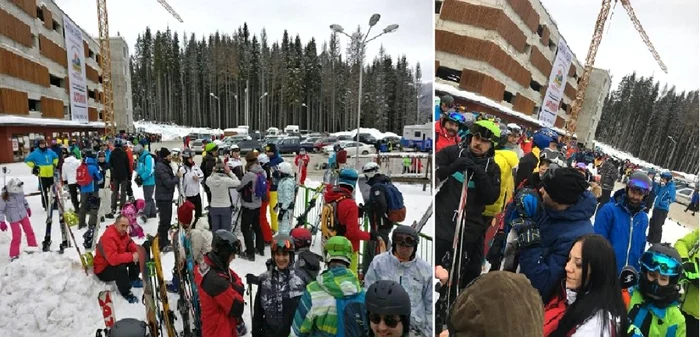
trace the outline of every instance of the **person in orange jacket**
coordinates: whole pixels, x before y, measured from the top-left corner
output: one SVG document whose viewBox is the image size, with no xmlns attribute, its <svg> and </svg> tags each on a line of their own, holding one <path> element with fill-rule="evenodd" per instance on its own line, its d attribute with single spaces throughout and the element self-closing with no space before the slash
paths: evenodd
<svg viewBox="0 0 700 337">
<path fill-rule="evenodd" d="M 455 112 L 451 112 L 445 117 L 435 122 L 435 135 L 436 139 L 435 143 L 435 152 L 438 152 L 444 148 L 452 145 L 456 145 L 460 143 L 461 139 L 458 133 L 460 129 L 466 122 L 466 118 L 461 114 Z"/>
<path fill-rule="evenodd" d="M 105 282 L 116 281 L 117 286 L 121 295 L 131 303 L 138 303 L 139 299 L 131 292 L 131 288 L 142 288 L 142 283 L 139 277 L 140 272 L 138 263 L 139 259 L 137 245 L 131 238 L 127 232 L 129 225 L 129 221 L 127 217 L 120 214 L 116 218 L 115 223 L 107 227 L 104 233 L 100 238 L 95 250 L 96 252 L 93 264 L 95 275 L 101 280 Z"/>
<path fill-rule="evenodd" d="M 294 164 L 298 167 L 297 172 L 299 173 L 298 182 L 299 184 L 304 185 L 305 180 L 307 175 L 307 168 L 310 161 L 310 158 L 305 149 L 301 148 L 298 155 L 295 157 Z"/>
</svg>

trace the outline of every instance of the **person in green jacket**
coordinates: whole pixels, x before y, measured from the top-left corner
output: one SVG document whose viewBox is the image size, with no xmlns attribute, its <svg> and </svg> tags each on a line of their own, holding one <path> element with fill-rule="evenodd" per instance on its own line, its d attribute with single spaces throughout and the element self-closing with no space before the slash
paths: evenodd
<svg viewBox="0 0 700 337">
<path fill-rule="evenodd" d="M 631 297 L 628 307 L 628 317 L 631 323 L 640 329 L 645 337 L 686 337 L 686 325 L 685 318 L 679 307 L 679 283 L 683 276 L 680 256 L 677 250 L 667 244 L 653 244 L 642 256 L 640 260 L 640 272 L 638 284 L 628 290 Z"/>
<path fill-rule="evenodd" d="M 328 239 L 324 248 L 324 254 L 328 268 L 306 287 L 296 311 L 293 322 L 290 337 L 354 335 L 367 336 L 369 329 L 365 304 L 365 292 L 355 274 L 349 269 L 353 253 L 352 245 L 348 239 L 342 236 L 335 236 Z M 350 312 L 355 313 L 350 317 L 355 317 L 354 322 L 343 322 Z"/>
<path fill-rule="evenodd" d="M 699 230 L 696 229 L 677 241 L 674 246 L 677 250 L 682 260 L 683 271 L 685 278 L 681 283 L 684 290 L 681 300 L 681 311 L 685 317 L 687 333 L 688 336 L 697 336 L 700 334 L 699 329 L 699 322 L 698 318 L 700 310 L 698 284 L 699 284 L 698 273 L 699 255 L 698 256 L 699 246 Z"/>
</svg>

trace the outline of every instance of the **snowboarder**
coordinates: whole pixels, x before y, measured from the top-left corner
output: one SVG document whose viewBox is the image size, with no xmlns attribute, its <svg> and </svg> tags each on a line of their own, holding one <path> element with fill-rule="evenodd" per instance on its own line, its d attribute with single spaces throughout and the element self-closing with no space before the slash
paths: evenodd
<svg viewBox="0 0 700 337">
<path fill-rule="evenodd" d="M 195 222 L 192 226 L 196 226 L 197 222 L 200 218 L 202 214 L 202 206 L 200 182 L 204 175 L 200 168 L 195 164 L 194 159 L 195 153 L 191 149 L 187 148 L 182 152 L 183 165 L 181 166 L 179 171 L 183 174 L 182 182 L 182 186 L 184 197 L 194 205 L 195 217 Z"/>
<path fill-rule="evenodd" d="M 399 225 L 392 233 L 391 250 L 376 256 L 372 260 L 364 279 L 364 287 L 369 288 L 381 280 L 390 280 L 398 282 L 407 291 L 410 298 L 409 304 L 410 308 L 409 312 L 411 319 L 411 330 L 419 335 L 428 337 L 433 335 L 432 321 L 433 303 L 432 269 L 429 263 L 416 256 L 416 252 L 419 242 L 419 235 L 412 227 Z M 368 295 L 372 291 L 367 290 Z"/>
<path fill-rule="evenodd" d="M 665 172 L 660 175 L 660 182 L 654 184 L 654 190 L 656 197 L 654 204 L 653 213 L 649 222 L 649 232 L 647 237 L 647 241 L 652 244 L 661 242 L 662 236 L 663 226 L 667 218 L 670 207 L 670 205 L 676 201 L 676 185 L 670 172 Z"/>
<path fill-rule="evenodd" d="M 12 231 L 12 239 L 10 243 L 9 254 L 11 262 L 20 256 L 21 232 L 25 233 L 26 239 L 29 247 L 38 247 L 34 232 L 30 222 L 30 218 L 32 213 L 28 203 L 24 196 L 23 186 L 23 182 L 17 178 L 12 178 L 3 189 L 0 199 L 0 230 L 6 231 L 8 227 L 6 221 L 10 222 L 10 227 Z"/>
<path fill-rule="evenodd" d="M 71 154 L 63 160 L 63 164 L 61 167 L 61 174 L 64 186 L 67 186 L 69 191 L 71 202 L 75 211 L 79 210 L 79 187 L 76 181 L 76 177 L 77 169 L 81 162 L 80 160 L 76 159 L 75 154 Z"/>
<path fill-rule="evenodd" d="M 273 238 L 270 248 L 272 258 L 267 262 L 268 270 L 256 277 L 257 281 L 252 279 L 252 274 L 247 274 L 248 283 L 258 284 L 258 288 L 254 302 L 252 329 L 252 336 L 257 337 L 265 337 L 288 336 L 299 300 L 305 288 L 305 284 L 292 267 L 295 257 L 293 239 L 287 235 L 279 234 Z"/>
<path fill-rule="evenodd" d="M 304 185 L 307 174 L 307 170 L 310 159 L 309 155 L 306 153 L 306 149 L 301 148 L 298 154 L 294 160 L 294 165 L 298 167 L 297 172 L 299 172 L 298 182 L 300 185 Z"/>
<path fill-rule="evenodd" d="M 173 173 L 172 167 L 170 166 L 171 154 L 167 148 L 164 147 L 159 150 L 159 159 L 156 164 L 155 173 L 155 184 L 156 186 L 155 197 L 159 218 L 158 231 L 160 251 L 165 253 L 172 250 L 168 234 L 171 224 L 173 200 L 173 196 L 175 192 L 175 187 L 179 185 L 179 181 L 182 176 L 182 172 Z"/>
<path fill-rule="evenodd" d="M 251 261 L 255 261 L 255 256 L 256 250 L 260 255 L 264 255 L 264 244 L 260 221 L 262 200 L 263 198 L 255 192 L 259 189 L 257 185 L 263 183 L 260 176 L 266 174 L 258 162 L 257 158 L 253 152 L 249 152 L 246 156 L 246 172 L 237 189 L 241 197 L 241 230 L 244 236 L 245 248 L 245 258 Z"/>
<path fill-rule="evenodd" d="M 218 230 L 213 234 L 212 251 L 204 255 L 204 260 L 195 268 L 194 273 L 200 299 L 202 326 L 202 336 L 211 337 L 238 337 L 237 327 L 245 308 L 245 301 L 243 297 L 245 289 L 240 278 L 229 266 L 240 250 L 240 242 L 232 233 L 225 230 Z"/>
<path fill-rule="evenodd" d="M 47 209 L 47 204 L 50 199 L 49 194 L 54 183 L 54 171 L 55 167 L 58 163 L 58 156 L 47 148 L 45 139 L 41 138 L 37 141 L 37 147 L 25 158 L 25 162 L 32 170 L 32 174 L 39 178 L 39 184 L 42 197 L 42 205 L 45 210 Z"/>
<path fill-rule="evenodd" d="M 293 175 L 291 163 L 283 162 L 278 165 L 278 174 L 280 178 L 278 186 L 278 200 L 276 214 L 277 212 L 279 234 L 289 235 L 292 228 L 292 221 L 295 203 L 295 194 L 296 186 Z"/>
<path fill-rule="evenodd" d="M 124 216 L 118 215 L 114 224 L 107 227 L 104 233 L 99 239 L 93 264 L 95 275 L 104 282 L 116 281 L 117 286 L 122 296 L 130 303 L 138 303 L 139 299 L 131 292 L 131 288 L 142 288 L 142 282 L 139 278 L 140 271 L 138 266 L 139 256 L 136 243 L 130 238 L 127 232 L 129 227 L 128 219 Z"/>
<path fill-rule="evenodd" d="M 291 230 L 290 235 L 293 238 L 297 257 L 294 262 L 294 268 L 302 279 L 306 285 L 315 280 L 321 269 L 321 262 L 323 261 L 323 257 L 311 251 L 310 247 L 312 243 L 312 236 L 310 231 L 302 226 Z"/>
<path fill-rule="evenodd" d="M 367 288 L 365 296 L 365 304 L 370 324 L 370 331 L 369 336 L 409 337 L 410 325 L 412 323 L 411 302 L 409 295 L 401 284 L 391 280 L 379 280 Z M 432 334 L 411 334 L 411 336 L 419 336 L 432 337 Z"/>
<path fill-rule="evenodd" d="M 241 183 L 229 168 L 224 164 L 223 160 L 218 159 L 213 171 L 206 181 L 206 184 L 209 188 L 212 198 L 209 211 L 210 225 L 213 232 L 222 229 L 231 231 L 232 221 L 231 207 L 233 206 L 230 198 L 229 189 L 238 187 Z"/>
</svg>

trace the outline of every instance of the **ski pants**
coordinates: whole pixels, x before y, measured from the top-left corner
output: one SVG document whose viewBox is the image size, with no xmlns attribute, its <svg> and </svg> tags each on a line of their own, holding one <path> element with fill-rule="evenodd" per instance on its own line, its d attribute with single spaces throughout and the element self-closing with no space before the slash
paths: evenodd
<svg viewBox="0 0 700 337">
<path fill-rule="evenodd" d="M 685 317 L 686 327 L 686 336 L 698 336 L 699 332 L 699 320 L 691 315 L 684 312 L 682 312 L 683 316 Z"/>
<path fill-rule="evenodd" d="M 154 195 L 155 185 L 148 186 L 144 185 L 142 187 L 144 196 L 145 206 L 143 212 L 148 218 L 152 218 L 156 216 L 157 212 L 154 200 Z"/>
<path fill-rule="evenodd" d="M 607 203 L 608 203 L 612 192 L 612 190 L 604 189 L 603 188 L 601 196 L 598 199 L 598 205 L 596 210 L 596 214 L 598 209 Z"/>
<path fill-rule="evenodd" d="M 231 231 L 232 227 L 232 214 L 231 207 L 212 207 L 209 209 L 209 213 L 210 227 L 212 232 L 215 232 L 220 229 Z"/>
<path fill-rule="evenodd" d="M 207 196 L 207 201 L 208 207 L 211 203 L 211 192 L 209 187 L 205 184 L 203 184 L 204 189 Z M 206 182 L 206 179 L 205 180 Z"/>
<path fill-rule="evenodd" d="M 202 205 L 201 196 L 202 195 L 198 194 L 194 196 L 186 197 L 186 200 L 190 201 L 195 207 L 195 217 L 191 228 L 195 228 L 195 226 L 202 214 Z"/>
<path fill-rule="evenodd" d="M 662 238 L 662 227 L 664 224 L 668 214 L 668 210 L 661 210 L 657 208 L 653 208 L 653 213 L 649 221 L 649 229 L 647 238 L 647 242 L 652 244 L 656 243 L 660 243 Z"/>
<path fill-rule="evenodd" d="M 24 232 L 27 240 L 28 246 L 33 247 L 37 247 L 37 243 L 33 229 L 31 225 L 29 217 L 25 216 L 24 218 L 17 222 L 10 223 L 10 227 L 12 232 L 12 237 L 10 245 L 9 252 L 10 258 L 18 257 L 20 253 L 21 237 L 21 232 Z"/>
<path fill-rule="evenodd" d="M 307 168 L 304 166 L 301 170 L 301 171 L 299 179 L 299 184 L 304 185 L 307 174 Z"/>
<path fill-rule="evenodd" d="M 276 191 L 270 191 L 269 194 L 269 207 L 270 221 L 270 225 L 272 232 L 277 232 L 278 230 L 278 223 L 277 214 L 274 209 L 277 205 L 278 203 L 278 192 Z"/>
<path fill-rule="evenodd" d="M 77 183 L 73 184 L 68 184 L 68 186 L 71 202 L 73 206 L 74 211 L 76 211 L 80 209 L 79 204 L 79 199 L 78 197 L 80 193 L 79 191 L 79 187 Z"/>
<path fill-rule="evenodd" d="M 259 252 L 264 250 L 264 244 L 260 222 L 261 208 L 250 209 L 242 206 L 241 223 L 241 230 L 244 237 L 245 249 L 245 253 L 250 256 L 255 254 L 256 248 Z M 252 238 L 254 234 L 256 238 Z"/>
<path fill-rule="evenodd" d="M 54 182 L 53 177 L 39 177 L 40 190 L 42 198 L 42 206 L 45 210 L 47 207 L 47 203 L 50 199 L 51 187 L 53 186 Z M 57 192 L 61 193 L 61 190 Z"/>
<path fill-rule="evenodd" d="M 484 257 L 483 250 L 483 244 L 485 237 L 483 233 L 476 242 L 458 242 L 458 250 L 461 243 L 463 252 L 459 256 L 461 260 L 461 273 L 455 268 L 455 274 L 459 273 L 459 284 L 452 287 L 452 295 L 449 296 L 451 300 L 455 299 L 457 286 L 462 289 L 481 274 L 482 261 Z M 452 242 L 447 240 L 437 239 L 435 247 L 435 263 L 450 271 L 453 264 L 457 260 L 452 252 Z M 444 261 L 444 256 L 449 252 L 452 257 L 449 261 Z"/>
<path fill-rule="evenodd" d="M 108 266 L 100 273 L 96 275 L 101 281 L 106 282 L 116 281 L 117 286 L 119 291 L 122 296 L 128 295 L 131 291 L 132 286 L 131 282 L 139 279 L 139 273 L 140 275 L 139 266 L 135 263 L 131 262 L 114 266 Z"/>
<path fill-rule="evenodd" d="M 111 197 L 111 192 L 109 188 L 105 187 L 106 188 L 100 188 L 98 193 L 99 195 L 99 201 L 98 218 L 101 218 L 110 213 L 111 211 L 110 203 L 108 201 Z"/>
<path fill-rule="evenodd" d="M 79 228 L 84 228 L 85 226 L 86 216 L 89 211 L 89 221 L 88 223 L 91 228 L 95 227 L 97 223 L 97 217 L 100 200 L 98 191 L 94 191 L 87 193 L 81 193 L 81 201 L 79 214 Z"/>
<path fill-rule="evenodd" d="M 259 222 L 261 228 L 262 234 L 263 239 L 266 244 L 272 242 L 273 235 L 268 218 L 268 212 L 267 210 L 269 206 L 269 202 L 270 197 L 268 191 L 267 199 L 268 201 L 262 201 L 260 209 Z"/>
<path fill-rule="evenodd" d="M 158 227 L 159 245 L 161 250 L 165 247 L 170 245 L 170 241 L 168 233 L 171 226 L 173 204 L 172 200 L 156 200 L 156 204 L 158 209 L 159 222 Z"/>
<path fill-rule="evenodd" d="M 293 226 L 292 227 L 293 210 L 287 210 L 282 216 L 282 217 L 278 219 L 279 232 L 277 233 L 280 234 L 289 235 L 290 232 Z"/>
<path fill-rule="evenodd" d="M 366 275 L 368 269 L 371 262 L 376 255 L 379 255 L 378 241 L 374 240 L 368 240 L 370 241 L 365 241 L 362 258 L 362 274 Z M 391 243 L 389 239 L 389 234 L 391 233 L 393 226 L 389 225 L 384 227 L 380 226 L 378 230 L 378 236 L 382 238 L 386 245 L 387 250 L 391 250 Z"/>
<path fill-rule="evenodd" d="M 126 202 L 127 192 L 127 186 L 130 182 L 129 180 L 117 181 L 115 179 L 113 187 L 111 201 L 111 208 L 114 213 L 117 209 L 117 197 L 119 197 L 119 206 L 120 208 L 124 206 Z"/>
</svg>

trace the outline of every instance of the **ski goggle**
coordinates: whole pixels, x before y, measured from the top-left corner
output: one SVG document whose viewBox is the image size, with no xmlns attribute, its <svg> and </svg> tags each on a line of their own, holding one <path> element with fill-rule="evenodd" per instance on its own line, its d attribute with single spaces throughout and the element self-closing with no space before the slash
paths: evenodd
<svg viewBox="0 0 700 337">
<path fill-rule="evenodd" d="M 450 121 L 460 124 L 464 124 L 466 123 L 466 119 L 462 114 L 454 112 L 452 112 L 448 114 L 447 119 Z"/>
<path fill-rule="evenodd" d="M 397 235 L 394 237 L 394 241 L 398 244 L 405 247 L 413 247 L 417 246 L 418 242 L 417 241 L 413 236 L 407 235 Z"/>
<path fill-rule="evenodd" d="M 399 322 L 400 322 L 400 318 L 395 317 L 397 316 L 389 315 L 382 315 L 374 313 L 370 313 L 369 316 L 369 320 L 374 324 L 378 324 L 383 320 L 385 325 L 390 328 L 395 328 L 397 327 Z"/>
<path fill-rule="evenodd" d="M 494 144 L 498 144 L 501 136 L 496 134 L 489 129 L 474 122 L 469 130 L 472 135 L 477 137 L 480 139 L 490 141 L 494 143 Z"/>
<path fill-rule="evenodd" d="M 273 252 L 277 252 L 278 250 L 285 251 L 289 251 L 292 249 L 293 245 L 289 240 L 274 240 L 271 246 L 271 248 Z"/>
<path fill-rule="evenodd" d="M 629 181 L 627 186 L 632 189 L 637 189 L 645 194 L 647 194 L 651 191 L 651 187 L 647 182 L 640 180 L 634 179 L 636 180 L 631 180 Z"/>
<path fill-rule="evenodd" d="M 654 252 L 645 252 L 642 256 L 640 260 L 640 264 L 649 271 L 654 271 L 658 272 L 662 275 L 669 276 L 678 276 L 681 272 L 682 268 L 680 263 L 672 258 L 668 256 Z"/>
</svg>

